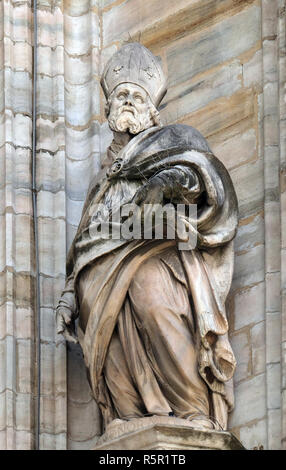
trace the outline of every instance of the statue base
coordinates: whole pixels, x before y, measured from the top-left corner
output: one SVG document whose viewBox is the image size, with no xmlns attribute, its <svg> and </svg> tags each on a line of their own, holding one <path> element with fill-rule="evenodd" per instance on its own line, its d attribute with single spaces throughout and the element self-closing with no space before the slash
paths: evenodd
<svg viewBox="0 0 286 470">
<path fill-rule="evenodd" d="M 245 450 L 240 442 L 235 436 L 228 432 L 196 428 L 192 426 L 191 422 L 183 419 L 169 417 L 151 416 L 153 417 L 140 418 L 124 422 L 117 420 L 109 426 L 104 434 L 100 437 L 94 450 Z"/>
</svg>

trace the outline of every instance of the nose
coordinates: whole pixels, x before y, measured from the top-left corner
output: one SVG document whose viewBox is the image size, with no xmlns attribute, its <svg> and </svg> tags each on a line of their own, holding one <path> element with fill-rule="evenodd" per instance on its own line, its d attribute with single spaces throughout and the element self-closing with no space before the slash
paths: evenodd
<svg viewBox="0 0 286 470">
<path fill-rule="evenodd" d="M 128 106 L 133 106 L 134 104 L 134 102 L 131 94 L 127 95 L 125 99 L 125 103 L 124 104 Z"/>
</svg>

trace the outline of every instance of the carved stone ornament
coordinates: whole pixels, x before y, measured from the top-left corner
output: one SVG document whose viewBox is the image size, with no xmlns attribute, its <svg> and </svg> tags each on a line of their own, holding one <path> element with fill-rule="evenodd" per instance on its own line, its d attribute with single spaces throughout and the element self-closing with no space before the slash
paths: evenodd
<svg viewBox="0 0 286 470">
<path fill-rule="evenodd" d="M 210 432 L 226 430 L 228 413 L 234 407 L 232 379 L 236 363 L 228 338 L 228 322 L 224 304 L 231 285 L 233 269 L 233 240 L 236 234 L 238 219 L 237 199 L 230 176 L 224 166 L 213 154 L 206 141 L 198 131 L 189 126 L 178 124 L 161 126 L 157 108 L 166 90 L 166 80 L 157 58 L 141 44 L 133 43 L 122 47 L 108 62 L 101 81 L 107 100 L 106 113 L 114 138 L 105 158 L 102 171 L 91 183 L 83 210 L 80 224 L 68 256 L 67 267 L 67 282 L 57 309 L 57 329 L 69 341 L 80 341 L 83 351 L 93 395 L 102 413 L 103 432 L 115 423 L 126 423 L 150 417 L 188 423 L 187 427 Z M 162 215 L 162 230 L 158 236 L 152 210 L 163 206 L 171 216 Z M 141 237 L 135 236 L 136 228 L 140 228 L 149 219 L 149 232 L 144 231 Z M 99 235 L 98 226 L 108 228 L 108 236 Z M 78 318 L 79 326 L 76 334 L 74 321 Z M 131 203 L 133 208 L 131 212 L 127 210 Z M 196 217 L 190 210 L 195 207 Z"/>
</svg>

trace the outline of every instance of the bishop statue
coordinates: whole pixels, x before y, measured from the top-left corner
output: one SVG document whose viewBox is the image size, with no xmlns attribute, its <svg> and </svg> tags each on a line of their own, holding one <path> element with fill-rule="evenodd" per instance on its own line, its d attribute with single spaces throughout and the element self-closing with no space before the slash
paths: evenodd
<svg viewBox="0 0 286 470">
<path fill-rule="evenodd" d="M 196 429 L 227 429 L 228 412 L 233 408 L 232 379 L 236 363 L 228 337 L 228 324 L 225 303 L 231 284 L 233 269 L 233 240 L 236 234 L 238 219 L 237 199 L 231 179 L 224 165 L 213 154 L 206 140 L 198 131 L 188 125 L 172 124 L 162 126 L 158 109 L 167 89 L 167 82 L 158 58 L 140 43 L 127 43 L 109 59 L 102 76 L 101 83 L 106 99 L 106 116 L 113 135 L 113 141 L 108 149 L 100 172 L 90 184 L 77 233 L 70 249 L 67 262 L 67 281 L 57 308 L 57 330 L 69 341 L 79 341 L 82 347 L 92 392 L 101 412 L 104 430 L 115 421 L 119 423 L 149 416 L 171 416 L 188 420 Z M 124 211 L 128 204 L 135 205 L 140 211 L 140 224 L 153 206 L 171 206 L 176 216 L 182 206 L 196 206 L 196 221 L 191 213 L 180 213 L 180 222 L 186 233 L 192 233 L 196 241 L 190 249 L 175 228 L 173 237 L 168 236 L 163 216 L 163 235 L 157 238 L 151 229 L 151 236 L 126 236 L 119 231 L 129 216 L 118 217 L 116 225 L 121 236 L 99 236 L 94 227 L 96 221 L 102 217 L 97 207 L 106 208 L 105 223 L 109 224 L 115 212 Z"/>
</svg>

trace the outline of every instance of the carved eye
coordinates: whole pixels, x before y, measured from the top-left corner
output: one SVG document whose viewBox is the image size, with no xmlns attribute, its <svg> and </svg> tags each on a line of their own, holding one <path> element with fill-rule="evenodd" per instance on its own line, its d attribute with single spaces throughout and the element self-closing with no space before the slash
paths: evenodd
<svg viewBox="0 0 286 470">
<path fill-rule="evenodd" d="M 126 94 L 124 92 L 120 92 L 117 96 L 117 99 L 122 100 L 124 100 L 126 98 Z"/>
<path fill-rule="evenodd" d="M 137 93 L 134 97 L 135 101 L 139 103 L 143 103 L 143 101 L 144 101 L 142 96 L 138 94 Z"/>
</svg>

